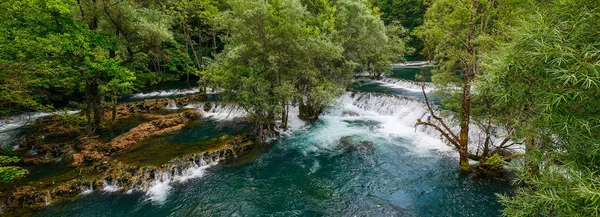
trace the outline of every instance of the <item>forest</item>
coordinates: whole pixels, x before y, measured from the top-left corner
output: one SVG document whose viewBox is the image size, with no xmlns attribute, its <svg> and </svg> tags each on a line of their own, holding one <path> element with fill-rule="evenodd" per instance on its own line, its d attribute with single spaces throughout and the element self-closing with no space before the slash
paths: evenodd
<svg viewBox="0 0 600 217">
<path fill-rule="evenodd" d="M 600 216 L 600 1 L 560 0 L 121 0 L 3 0 L 0 9 L 0 213 L 10 216 L 265 216 Z"/>
</svg>

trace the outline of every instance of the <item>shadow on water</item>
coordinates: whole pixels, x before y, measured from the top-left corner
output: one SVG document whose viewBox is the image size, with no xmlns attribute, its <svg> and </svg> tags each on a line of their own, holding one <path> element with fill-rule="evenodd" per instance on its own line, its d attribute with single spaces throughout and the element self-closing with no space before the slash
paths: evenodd
<svg viewBox="0 0 600 217">
<path fill-rule="evenodd" d="M 99 134 L 99 138 L 105 141 L 109 141 L 127 132 L 141 124 L 148 121 L 148 120 L 141 115 L 134 115 L 129 117 L 128 117 L 117 121 L 109 126 L 101 132 L 97 133 Z"/>
</svg>

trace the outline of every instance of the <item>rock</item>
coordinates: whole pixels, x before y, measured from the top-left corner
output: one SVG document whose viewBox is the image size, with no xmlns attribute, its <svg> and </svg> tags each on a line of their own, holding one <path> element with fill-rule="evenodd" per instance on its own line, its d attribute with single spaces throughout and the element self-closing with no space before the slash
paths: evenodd
<svg viewBox="0 0 600 217">
<path fill-rule="evenodd" d="M 339 148 L 343 150 L 351 151 L 368 152 L 372 152 L 374 149 L 374 143 L 369 141 L 355 141 L 352 137 L 348 136 L 344 137 L 342 137 L 339 142 Z"/>
</svg>

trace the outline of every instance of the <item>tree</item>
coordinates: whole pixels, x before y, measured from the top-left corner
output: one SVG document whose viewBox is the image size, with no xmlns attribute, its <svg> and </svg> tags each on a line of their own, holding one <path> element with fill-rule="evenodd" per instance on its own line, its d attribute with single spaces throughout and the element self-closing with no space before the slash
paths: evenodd
<svg viewBox="0 0 600 217">
<path fill-rule="evenodd" d="M 307 13 L 298 1 L 269 2 L 265 1 L 230 1 L 231 10 L 225 12 L 221 22 L 229 35 L 224 39 L 227 43 L 223 54 L 219 56 L 218 61 L 209 68 L 210 80 L 224 89 L 224 96 L 226 100 L 235 102 L 249 112 L 249 117 L 256 122 L 259 140 L 264 142 L 267 138 L 275 136 L 275 121 L 281 118 L 284 103 L 294 100 L 293 86 L 290 82 L 294 75 L 299 69 L 301 62 L 298 57 L 302 58 L 304 50 L 300 41 L 308 32 L 303 27 L 303 20 Z"/>
<path fill-rule="evenodd" d="M 116 41 L 110 33 L 98 30 L 100 23 L 96 13 L 91 13 L 87 28 L 75 19 L 74 15 L 77 4 L 72 1 L 33 1 L 12 1 L 6 2 L 1 5 L 5 13 L 2 25 L 3 32 L 6 33 L 1 40 L 3 53 L 2 58 L 6 64 L 9 71 L 19 78 L 28 78 L 25 84 L 47 91 L 60 90 L 67 92 L 83 92 L 86 100 L 88 121 L 90 130 L 98 128 L 102 123 L 104 114 L 103 103 L 104 96 L 110 92 L 115 96 L 128 90 L 135 78 L 132 73 L 118 63 L 114 55 Z M 42 100 L 36 99 L 37 103 L 43 104 Z M 27 72 L 18 72 L 21 70 L 30 70 Z"/>
<path fill-rule="evenodd" d="M 434 82 L 460 87 L 460 98 L 458 114 L 459 131 L 455 132 L 449 127 L 444 118 L 435 113 L 429 101 L 427 102 L 431 117 L 434 118 L 430 121 L 418 121 L 417 125 L 431 126 L 439 131 L 446 140 L 456 148 L 460 156 L 459 160 L 461 171 L 466 172 L 471 170 L 468 160 L 470 155 L 469 148 L 469 135 L 471 123 L 473 93 L 471 92 L 473 80 L 483 73 L 480 63 L 481 56 L 487 51 L 491 50 L 506 37 L 505 29 L 511 25 L 520 12 L 528 3 L 527 1 L 499 0 L 437 0 L 432 2 L 426 13 L 424 25 L 417 28 L 416 33 L 425 41 L 425 49 L 430 59 L 438 63 L 433 78 Z"/>
<path fill-rule="evenodd" d="M 381 19 L 388 25 L 395 23 L 398 23 L 410 32 L 411 32 L 416 28 L 424 23 L 426 9 L 427 9 L 425 1 L 421 0 L 371 0 L 369 1 L 373 6 L 378 8 L 381 15 Z M 414 48 L 413 52 L 406 52 L 409 54 L 414 55 L 418 55 L 423 48 L 423 41 L 415 36 L 411 35 L 407 43 L 408 46 Z"/>
<path fill-rule="evenodd" d="M 344 48 L 344 58 L 352 64 L 354 64 L 354 72 L 369 72 L 373 77 L 378 78 L 384 73 L 392 69 L 388 66 L 394 61 L 400 61 L 406 51 L 403 39 L 406 35 L 404 28 L 397 24 L 392 24 L 387 28 L 379 17 L 369 8 L 365 0 L 356 1 L 344 0 L 340 0 L 335 3 L 336 9 L 335 24 L 335 28 L 337 32 L 335 40 Z"/>
<path fill-rule="evenodd" d="M 484 66 L 488 72 L 478 83 L 478 89 L 489 92 L 495 105 L 504 111 L 497 118 L 497 122 L 506 123 L 516 132 L 515 137 L 527 143 L 527 154 L 524 163 L 515 165 L 519 183 L 523 184 L 512 197 L 506 196 L 502 197 L 502 203 L 506 206 L 504 216 L 598 216 L 600 212 L 600 196 L 598 174 L 600 166 L 600 106 L 598 101 L 600 97 L 599 52 L 597 34 L 600 25 L 597 21 L 600 5 L 597 1 L 560 0 L 560 1 L 537 2 L 531 14 L 523 19 L 512 32 L 513 36 L 497 50 L 484 59 Z"/>
</svg>

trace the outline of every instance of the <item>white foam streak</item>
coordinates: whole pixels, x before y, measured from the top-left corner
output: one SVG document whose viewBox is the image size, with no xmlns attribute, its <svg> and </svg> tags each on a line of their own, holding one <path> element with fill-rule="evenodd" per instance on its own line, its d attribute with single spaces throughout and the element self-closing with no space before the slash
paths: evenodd
<svg viewBox="0 0 600 217">
<path fill-rule="evenodd" d="M 382 84 L 382 86 L 393 88 L 405 89 L 406 90 L 416 92 L 421 92 L 422 90 L 422 85 L 425 85 L 425 92 L 429 92 L 436 89 L 434 84 L 430 82 L 417 82 L 400 79 L 384 78 L 384 79 L 376 81 L 377 82 Z"/>
<path fill-rule="evenodd" d="M 118 187 L 117 183 L 110 183 L 110 184 L 106 182 L 103 185 L 102 191 L 110 193 L 116 192 L 120 190 L 122 188 Z"/>
<path fill-rule="evenodd" d="M 303 120 L 299 118 L 299 107 L 297 106 L 293 106 L 295 107 L 290 107 L 288 114 L 288 129 L 290 132 L 299 130 L 304 129 L 309 126 L 307 124 L 304 120 Z"/>
<path fill-rule="evenodd" d="M 178 105 L 174 102 L 169 102 L 167 106 L 166 105 L 166 109 L 171 110 L 175 110 L 180 109 L 176 106 Z"/>
<path fill-rule="evenodd" d="M 427 116 L 426 105 L 422 102 L 411 98 L 369 94 L 359 94 L 352 95 L 346 94 L 339 99 L 340 103 L 342 104 L 341 108 L 330 112 L 333 117 L 337 116 L 346 120 L 370 120 L 380 123 L 379 128 L 375 129 L 376 135 L 372 135 L 389 139 L 402 138 L 412 141 L 412 146 L 407 148 L 412 148 L 415 153 L 427 154 L 432 149 L 443 151 L 451 151 L 452 148 L 443 143 L 439 138 L 437 132 L 427 128 L 419 128 L 415 130 L 414 126 L 418 119 L 422 119 Z M 354 114 L 350 117 L 344 117 L 344 114 Z"/>
<path fill-rule="evenodd" d="M 247 112 L 242 108 L 234 104 L 226 104 L 218 102 L 208 102 L 204 103 L 189 104 L 183 108 L 190 109 L 197 109 L 205 117 L 212 118 L 218 120 L 230 120 L 238 118 L 242 118 L 247 116 Z"/>
<path fill-rule="evenodd" d="M 150 187 L 146 193 L 148 200 L 161 204 L 165 202 L 172 188 L 171 183 L 182 183 L 187 181 L 191 179 L 203 177 L 205 175 L 206 169 L 217 164 L 219 162 L 215 161 L 209 164 L 203 165 L 197 165 L 191 168 L 185 169 L 179 175 L 171 176 L 169 172 L 165 172 L 161 174 L 152 182 Z"/>
<path fill-rule="evenodd" d="M 139 99 L 150 98 L 165 97 L 181 95 L 186 95 L 200 93 L 200 89 L 198 88 L 194 88 L 190 89 L 178 89 L 170 90 L 156 91 L 148 93 L 142 93 L 134 94 L 131 98 Z"/>
<path fill-rule="evenodd" d="M 79 111 L 59 111 L 55 112 L 30 112 L 19 115 L 13 116 L 6 119 L 1 119 L 0 122 L 0 133 L 16 129 L 26 125 L 33 122 L 39 118 L 43 117 L 57 114 L 58 115 L 73 114 L 81 112 Z"/>
<path fill-rule="evenodd" d="M 410 61 L 408 62 L 391 64 L 392 68 L 413 68 L 428 67 L 432 67 L 433 65 L 433 63 L 428 61 Z"/>
</svg>

